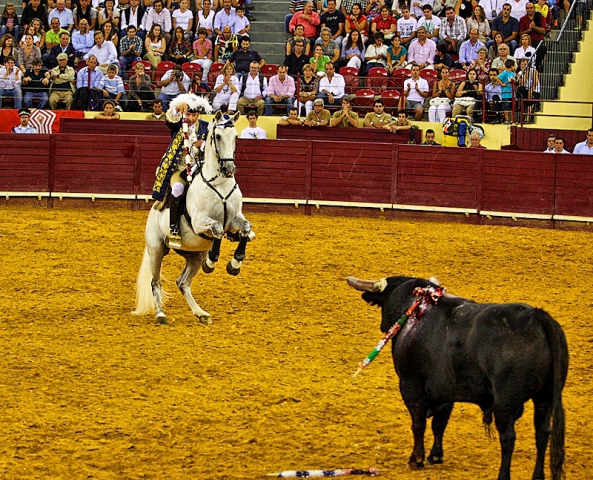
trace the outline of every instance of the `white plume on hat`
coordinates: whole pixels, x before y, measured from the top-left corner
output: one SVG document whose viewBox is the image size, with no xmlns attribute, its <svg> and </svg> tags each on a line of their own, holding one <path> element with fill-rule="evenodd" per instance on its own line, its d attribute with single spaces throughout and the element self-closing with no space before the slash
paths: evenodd
<svg viewBox="0 0 593 480">
<path fill-rule="evenodd" d="M 211 105 L 209 101 L 204 97 L 198 96 L 194 94 L 190 93 L 185 93 L 177 96 L 170 104 L 169 108 L 174 109 L 183 104 L 187 104 L 190 110 L 197 110 L 201 109 L 204 111 L 200 113 L 210 114 L 213 110 Z"/>
</svg>

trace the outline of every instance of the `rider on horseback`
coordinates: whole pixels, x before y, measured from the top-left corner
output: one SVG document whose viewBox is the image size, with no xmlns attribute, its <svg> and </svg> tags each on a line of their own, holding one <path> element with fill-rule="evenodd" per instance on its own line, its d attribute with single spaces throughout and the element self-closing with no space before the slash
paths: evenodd
<svg viewBox="0 0 593 480">
<path fill-rule="evenodd" d="M 156 200 L 162 201 L 170 185 L 171 193 L 169 199 L 170 221 L 169 247 L 176 248 L 181 248 L 181 239 L 179 229 L 180 215 L 184 192 L 188 182 L 188 175 L 191 177 L 201 166 L 201 161 L 204 149 L 204 144 L 208 131 L 208 123 L 199 119 L 200 113 L 211 113 L 212 108 L 207 99 L 191 94 L 181 94 L 172 101 L 166 114 L 166 123 L 172 134 L 172 140 L 156 172 L 156 179 L 153 189 L 152 197 Z"/>
</svg>

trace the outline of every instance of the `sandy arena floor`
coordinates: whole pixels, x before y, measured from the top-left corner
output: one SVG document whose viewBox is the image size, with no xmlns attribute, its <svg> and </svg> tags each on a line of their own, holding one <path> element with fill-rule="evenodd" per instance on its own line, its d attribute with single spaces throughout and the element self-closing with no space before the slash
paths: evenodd
<svg viewBox="0 0 593 480">
<path fill-rule="evenodd" d="M 381 337 L 379 311 L 363 302 L 358 293 L 346 286 L 345 277 L 378 278 L 393 274 L 437 276 L 450 292 L 480 301 L 528 303 L 546 309 L 564 326 L 569 342 L 571 366 L 563 400 L 567 411 L 567 478 L 581 480 L 593 477 L 593 438 L 591 427 L 593 313 L 591 233 L 419 222 L 261 214 L 249 214 L 259 238 L 248 246 L 247 260 L 239 277 L 229 277 L 223 269 L 231 255 L 231 244 L 224 242 L 220 265 L 210 277 L 200 273 L 192 289 L 201 306 L 214 315 L 214 326 L 199 325 L 172 283 L 181 270 L 182 259 L 172 253 L 165 261 L 166 286 L 174 294 L 166 309 L 171 326 L 156 326 L 153 316 L 133 317 L 136 273 L 142 256 L 146 211 L 55 209 L 0 206 L 0 237 L 4 245 L 2 259 L 0 345 L 3 360 L 0 365 L 0 479 L 127 479 L 256 479 L 268 472 L 292 469 L 378 467 L 384 479 L 494 479 L 498 473 L 499 443 L 486 438 L 477 406 L 457 404 L 445 436 L 445 464 L 413 473 L 406 468 L 412 445 L 409 417 L 401 399 L 389 351 L 385 352 L 353 382 L 350 374 Z M 530 479 L 535 457 L 531 405 L 517 425 L 518 438 L 513 463 L 513 479 Z"/>
</svg>

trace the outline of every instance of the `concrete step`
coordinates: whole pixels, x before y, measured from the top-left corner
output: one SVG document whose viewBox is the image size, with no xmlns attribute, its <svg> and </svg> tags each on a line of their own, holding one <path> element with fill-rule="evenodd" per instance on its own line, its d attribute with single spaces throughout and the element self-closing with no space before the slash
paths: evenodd
<svg viewBox="0 0 593 480">
<path fill-rule="evenodd" d="M 265 11 L 282 13 L 283 16 L 289 13 L 289 6 L 290 2 L 282 0 L 256 0 L 253 4 L 255 8 L 253 11 L 256 12 Z"/>
<path fill-rule="evenodd" d="M 283 43 L 283 44 L 287 41 L 288 35 L 283 32 L 273 31 L 258 31 L 250 35 L 253 42 L 258 43 L 264 42 L 273 43 Z"/>
</svg>

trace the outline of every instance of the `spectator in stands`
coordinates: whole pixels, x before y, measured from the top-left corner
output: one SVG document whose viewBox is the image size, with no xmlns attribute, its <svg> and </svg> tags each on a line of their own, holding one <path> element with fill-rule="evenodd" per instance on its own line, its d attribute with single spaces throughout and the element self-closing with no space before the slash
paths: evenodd
<svg viewBox="0 0 593 480">
<path fill-rule="evenodd" d="M 193 37 L 193 14 L 189 7 L 190 7 L 189 0 L 182 0 L 179 4 L 179 8 L 175 9 L 172 14 L 172 22 L 174 30 L 180 26 L 183 30 L 185 38 L 191 41 Z"/>
<path fill-rule="evenodd" d="M 323 55 L 323 47 L 319 44 L 315 46 L 313 56 L 308 60 L 313 67 L 317 75 L 323 76 L 325 73 L 326 64 L 331 62 L 331 58 L 326 55 Z"/>
<path fill-rule="evenodd" d="M 122 77 L 123 78 L 133 62 L 137 61 L 142 59 L 143 47 L 143 41 L 140 37 L 136 35 L 136 27 L 130 24 L 127 28 L 127 35 L 121 38 L 119 46 L 120 53 L 119 62 L 121 67 Z"/>
<path fill-rule="evenodd" d="M 418 18 L 417 28 L 424 27 L 426 34 L 426 38 L 427 38 L 437 44 L 439 38 L 439 34 L 441 26 L 441 21 L 438 17 L 433 15 L 433 9 L 430 4 L 426 4 L 422 7 L 424 16 Z"/>
<path fill-rule="evenodd" d="M 290 26 L 290 22 L 295 14 L 300 11 L 303 11 L 305 4 L 310 0 L 290 0 L 290 4 L 289 11 L 290 13 L 285 16 L 285 29 L 286 33 L 290 33 L 291 31 L 289 27 Z"/>
<path fill-rule="evenodd" d="M 73 11 L 74 27 L 75 31 L 80 29 L 80 21 L 84 19 L 87 21 L 90 30 L 94 30 L 97 24 L 97 18 L 98 14 L 97 10 L 90 5 L 90 0 L 79 0 L 79 4 Z"/>
<path fill-rule="evenodd" d="M 212 63 L 212 42 L 207 37 L 207 32 L 205 28 L 198 28 L 198 39 L 193 44 L 194 61 L 193 59 L 192 62 L 198 64 L 202 67 L 202 78 L 207 79 Z"/>
<path fill-rule="evenodd" d="M 314 42 L 317 37 L 317 29 L 321 23 L 319 15 L 313 11 L 313 1 L 308 1 L 305 5 L 303 11 L 295 13 L 290 22 L 289 27 L 289 31 L 291 32 L 295 29 L 296 25 L 303 25 L 304 29 L 304 36 Z"/>
<path fill-rule="evenodd" d="M 66 30 L 70 33 L 74 26 L 74 21 L 72 11 L 68 8 L 66 8 L 65 0 L 57 0 L 55 4 L 57 6 L 52 10 L 51 10 L 48 16 L 50 23 L 53 18 L 58 18 L 61 28 Z"/>
<path fill-rule="evenodd" d="M 382 31 L 375 34 L 375 43 L 368 46 L 365 54 L 365 58 L 367 63 L 367 73 L 369 73 L 371 69 L 376 67 L 385 68 L 387 67 L 387 46 L 383 42 L 384 40 Z"/>
<path fill-rule="evenodd" d="M 235 67 L 230 63 L 226 63 L 221 72 L 218 76 L 213 91 L 216 93 L 212 103 L 213 110 L 218 110 L 225 106 L 227 107 L 229 115 L 234 113 L 237 109 L 237 103 L 239 99 L 241 84 L 240 80 L 235 76 Z"/>
<path fill-rule="evenodd" d="M 523 122 L 526 123 L 532 123 L 533 121 L 532 114 L 537 105 L 536 103 L 526 101 L 528 100 L 541 98 L 541 88 L 539 80 L 539 73 L 532 63 L 530 63 L 528 58 L 524 58 L 519 61 L 519 68 L 517 72 L 517 98 L 525 100 L 522 103 L 522 111 L 525 116 Z"/>
<path fill-rule="evenodd" d="M 42 26 L 40 19 L 34 18 L 26 29 L 26 33 L 32 34 L 34 40 L 34 44 L 41 49 L 45 47 L 45 32 Z M 19 46 L 24 44 L 22 37 Z"/>
<path fill-rule="evenodd" d="M 29 124 L 30 113 L 28 109 L 24 108 L 19 110 L 20 124 L 12 128 L 12 133 L 25 134 L 35 134 L 39 133 L 36 128 Z"/>
<path fill-rule="evenodd" d="M 494 68 L 490 68 L 489 75 L 490 83 L 486 84 L 485 91 L 486 101 L 488 102 L 487 107 L 489 111 L 494 113 L 494 118 L 488 123 L 497 124 L 503 122 L 503 118 L 501 115 L 502 107 L 501 103 L 502 87 L 502 83 L 498 77 L 498 70 Z M 552 143 L 552 150 L 553 148 L 553 141 Z"/>
<path fill-rule="evenodd" d="M 391 116 L 384 111 L 384 105 L 382 100 L 378 99 L 374 101 L 373 112 L 370 112 L 365 115 L 363 123 L 363 128 L 369 128 L 382 129 L 391 122 Z"/>
<path fill-rule="evenodd" d="M 406 109 L 415 111 L 415 119 L 418 120 L 422 119 L 424 104 L 424 99 L 430 95 L 430 90 L 427 81 L 419 76 L 420 69 L 418 65 L 414 65 L 411 69 L 411 78 L 404 81 L 404 100 Z"/>
<path fill-rule="evenodd" d="M 145 52 L 144 59 L 149 61 L 155 71 L 158 65 L 162 60 L 166 52 L 166 40 L 162 33 L 161 27 L 158 23 L 154 23 L 151 27 L 146 37 L 144 44 Z"/>
<path fill-rule="evenodd" d="M 425 140 L 422 144 L 422 145 L 435 146 L 441 146 L 440 144 L 436 143 L 435 138 L 435 131 L 431 129 L 427 129 L 425 135 Z"/>
<path fill-rule="evenodd" d="M 165 121 L 165 116 L 163 112 L 163 105 L 162 100 L 158 99 L 154 100 L 152 107 L 152 113 L 146 116 L 145 120 L 150 121 Z"/>
<path fill-rule="evenodd" d="M 79 28 L 73 32 L 72 39 L 72 45 L 75 51 L 75 57 L 79 59 L 83 58 L 85 54 L 87 54 L 94 45 L 94 39 L 93 32 L 89 31 L 89 25 L 87 20 L 83 18 L 78 23 Z"/>
<path fill-rule="evenodd" d="M 55 110 L 59 102 L 62 101 L 66 104 L 66 109 L 70 111 L 73 101 L 73 97 L 75 77 L 75 72 L 73 68 L 68 65 L 68 55 L 65 53 L 61 53 L 57 56 L 58 66 L 46 73 L 46 78 L 50 80 L 49 101 L 50 109 Z"/>
<path fill-rule="evenodd" d="M 236 35 L 232 33 L 230 25 L 223 28 L 223 33 L 217 37 L 214 47 L 214 63 L 223 63 L 228 61 L 231 56 L 238 48 L 238 40 Z"/>
<path fill-rule="evenodd" d="M 46 33 L 45 37 L 45 41 L 46 53 L 48 54 L 53 47 L 60 45 L 60 37 L 61 33 L 68 33 L 67 30 L 61 28 L 60 25 L 59 19 L 55 18 L 50 21 L 50 29 Z"/>
<path fill-rule="evenodd" d="M 31 69 L 33 65 L 33 61 L 36 59 L 41 59 L 41 52 L 39 48 L 33 44 L 33 36 L 30 34 L 26 34 L 24 37 L 25 42 L 24 46 L 20 47 L 18 53 L 18 64 L 23 73 L 28 69 Z"/>
<path fill-rule="evenodd" d="M 113 33 L 118 32 L 121 18 L 120 10 L 115 7 L 115 0 L 105 0 L 103 9 L 99 11 L 98 18 L 98 26 L 103 28 L 106 22 L 111 22 L 113 27 Z M 109 37 L 105 37 L 109 39 Z"/>
<path fill-rule="evenodd" d="M 586 140 L 577 144 L 573 150 L 573 154 L 589 155 L 593 155 L 593 128 L 587 131 L 587 136 Z"/>
<path fill-rule="evenodd" d="M 122 10 L 121 15 L 120 32 L 119 37 L 121 38 L 126 35 L 127 30 L 130 25 L 136 27 L 136 34 L 143 42 L 146 35 L 145 27 L 143 22 L 146 10 L 143 6 L 139 5 L 140 0 L 130 0 L 130 7 Z M 192 20 L 193 20 L 193 14 L 189 13 Z M 176 26 L 173 21 L 173 28 L 177 27 Z M 182 0 L 182 2 L 188 2 L 188 0 Z M 187 7 L 188 3 L 186 3 Z"/>
<path fill-rule="evenodd" d="M 20 109 L 22 105 L 22 92 L 21 87 L 23 75 L 21 70 L 15 66 L 15 59 L 11 56 L 6 56 L 4 62 L 4 66 L 0 67 L 0 108 L 2 108 L 2 101 L 3 97 L 14 98 L 14 108 Z"/>
<path fill-rule="evenodd" d="M 479 34 L 477 29 L 473 28 L 469 31 L 469 39 L 463 42 L 460 47 L 459 52 L 459 61 L 463 69 L 467 71 L 470 69 L 470 64 L 478 58 L 478 52 L 481 48 L 485 48 L 485 45 L 478 38 Z"/>
<path fill-rule="evenodd" d="M 36 99 L 38 101 L 37 106 L 38 109 L 44 109 L 48 103 L 48 92 L 49 80 L 45 77 L 45 73 L 42 62 L 40 58 L 35 58 L 32 63 L 32 67 L 26 70 L 23 75 L 21 85 L 23 96 L 23 103 L 26 108 L 32 108 Z"/>
<path fill-rule="evenodd" d="M 214 20 L 214 32 L 218 35 L 222 35 L 224 27 L 229 26 L 232 30 L 235 19 L 236 14 L 235 10 L 232 6 L 231 0 L 223 0 L 223 8 L 216 13 Z"/>
<path fill-rule="evenodd" d="M 257 61 L 252 61 L 249 67 L 249 73 L 243 77 L 242 81 L 240 97 L 237 106 L 239 111 L 244 115 L 247 105 L 254 105 L 257 109 L 258 117 L 264 113 L 265 103 L 265 99 L 268 94 L 268 82 L 266 77 L 259 73 L 260 65 Z"/>
<path fill-rule="evenodd" d="M 100 83 L 104 76 L 98 67 L 98 59 L 94 56 L 90 56 L 87 60 L 87 65 L 78 71 L 76 78 L 76 90 L 74 96 L 74 108 L 82 110 L 98 108 L 103 97 L 103 93 L 100 87 Z M 89 93 L 92 97 L 89 103 Z"/>
<path fill-rule="evenodd" d="M 553 134 L 549 134 L 547 140 L 547 149 L 542 153 L 552 153 L 554 152 L 555 144 L 555 140 L 556 136 Z"/>
<path fill-rule="evenodd" d="M 42 20 L 44 25 L 47 17 L 47 9 L 45 4 L 41 6 L 41 0 L 30 0 L 27 4 L 23 9 L 20 21 L 20 24 L 25 28 L 32 24 L 33 19 L 38 18 L 36 19 Z"/>
<path fill-rule="evenodd" d="M 518 45 L 517 41 L 519 29 L 519 20 L 511 16 L 511 5 L 508 3 L 504 3 L 501 14 L 493 20 L 491 34 L 494 39 L 496 35 L 499 31 L 502 36 L 502 42 L 507 44 L 509 46 L 511 55 L 514 52 Z M 494 40 L 487 41 L 487 47 L 493 46 Z"/>
<path fill-rule="evenodd" d="M 513 17 L 519 21 L 526 14 L 527 0 L 508 0 L 508 2 L 511 6 L 512 9 L 511 14 Z"/>
<path fill-rule="evenodd" d="M 287 56 L 294 51 L 294 46 L 297 41 L 302 41 L 304 46 L 304 53 L 309 56 L 310 52 L 311 46 L 311 41 L 304 36 L 304 27 L 301 25 L 297 25 L 291 36 L 287 39 L 285 51 Z"/>
<path fill-rule="evenodd" d="M 94 119 L 117 120 L 121 119 L 117 110 L 116 112 L 116 103 L 112 100 L 105 100 L 103 103 L 103 112 L 99 113 L 94 116 Z"/>
<path fill-rule="evenodd" d="M 95 31 L 94 36 L 95 44 L 87 54 L 83 58 L 86 60 L 92 56 L 96 57 L 99 63 L 98 68 L 105 74 L 108 66 L 117 62 L 118 58 L 115 46 L 111 41 L 106 40 L 102 32 L 100 31 Z"/>
<path fill-rule="evenodd" d="M 521 37 L 526 33 L 530 38 L 532 47 L 536 48 L 544 41 L 544 37 L 546 33 L 546 18 L 540 13 L 535 11 L 535 7 L 533 2 L 530 1 L 526 3 L 526 15 L 521 18 L 519 24 L 519 34 Z M 538 51 L 537 60 L 535 65 L 538 69 L 546 53 L 545 44 L 542 44 Z"/>
<path fill-rule="evenodd" d="M 236 14 L 234 22 L 232 26 L 232 31 L 236 34 L 241 37 L 249 37 L 250 23 L 248 19 L 245 15 L 245 8 L 241 5 L 236 6 Z"/>
<path fill-rule="evenodd" d="M 279 105 L 286 104 L 287 114 L 288 114 L 294 102 L 295 88 L 295 83 L 293 78 L 287 75 L 287 67 L 281 64 L 278 68 L 278 73 L 270 78 L 267 93 L 268 95 L 265 99 L 265 115 L 268 116 L 272 115 L 272 105 Z"/>
<path fill-rule="evenodd" d="M 430 122 L 443 122 L 452 110 L 451 104 L 455 97 L 455 85 L 449 78 L 450 71 L 447 67 L 443 67 L 440 71 L 440 80 L 433 85 L 432 97 L 430 101 L 430 106 L 428 112 L 428 117 Z"/>
<path fill-rule="evenodd" d="M 417 20 L 410 15 L 410 10 L 408 6 L 404 5 L 402 9 L 402 17 L 397 20 L 397 32 L 400 36 L 400 40 L 401 44 L 409 50 L 412 40 L 416 39 L 417 24 Z"/>
<path fill-rule="evenodd" d="M 487 20 L 492 24 L 493 21 L 500 13 L 506 0 L 480 0 L 479 4 L 483 9 Z"/>
<path fill-rule="evenodd" d="M 327 10 L 320 16 L 321 28 L 329 28 L 331 33 L 331 40 L 335 41 L 338 45 L 341 48 L 345 32 L 345 16 L 341 11 L 336 8 L 336 0 L 327 0 Z"/>
<path fill-rule="evenodd" d="M 345 82 L 344 77 L 340 74 L 335 72 L 335 66 L 330 62 L 325 65 L 326 75 L 320 80 L 318 97 L 324 101 L 324 105 L 327 101 L 330 105 L 337 105 L 337 104 L 345 94 Z"/>
<path fill-rule="evenodd" d="M 363 62 L 365 61 L 365 53 L 360 32 L 356 30 L 351 32 L 346 41 L 339 64 L 340 67 L 351 67 L 360 70 Z"/>
<path fill-rule="evenodd" d="M 488 74 L 490 70 L 491 66 L 491 60 L 487 56 L 487 51 L 486 47 L 481 47 L 478 51 L 478 57 L 469 64 L 469 70 L 476 70 L 479 82 L 486 82 L 488 79 Z"/>
<path fill-rule="evenodd" d="M 313 103 L 313 109 L 307 116 L 305 120 L 305 125 L 311 127 L 329 126 L 331 115 L 329 111 L 324 108 L 324 101 L 320 98 L 316 98 Z"/>
<path fill-rule="evenodd" d="M 174 36 L 169 48 L 169 52 L 168 59 L 178 65 L 182 65 L 190 61 L 190 57 L 193 55 L 191 42 L 184 35 L 183 27 L 177 27 L 174 32 Z"/>
<path fill-rule="evenodd" d="M 529 35 L 525 33 L 521 35 L 521 46 L 516 49 L 513 56 L 518 61 L 524 58 L 530 59 L 535 66 L 536 49 L 531 46 L 531 39 Z"/>
<path fill-rule="evenodd" d="M 298 112 L 297 108 L 293 106 L 294 107 L 290 107 L 288 116 L 285 116 L 280 119 L 278 123 L 283 126 L 300 126 L 304 125 L 304 119 L 298 116 Z"/>
<path fill-rule="evenodd" d="M 319 78 L 316 74 L 311 64 L 307 64 L 302 67 L 303 74 L 300 78 L 300 86 L 299 97 L 295 103 L 295 107 L 297 107 L 300 115 L 302 105 L 305 105 L 305 114 L 307 117 L 313 109 L 315 99 L 318 93 L 319 87 Z"/>
<path fill-rule="evenodd" d="M 309 63 L 309 56 L 304 53 L 304 40 L 297 40 L 294 45 L 294 51 L 285 57 L 283 64 L 288 67 L 288 74 L 295 77 L 302 71 L 304 65 Z"/>
<path fill-rule="evenodd" d="M 196 17 L 196 28 L 205 28 L 207 32 L 209 38 L 213 36 L 214 28 L 214 21 L 216 10 L 211 8 L 211 4 L 210 0 L 204 0 L 202 3 L 203 8 L 198 10 Z"/>
<path fill-rule="evenodd" d="M 366 44 L 369 35 L 368 28 L 368 22 L 365 15 L 363 13 L 361 3 L 354 3 L 352 6 L 351 11 L 346 17 L 345 26 L 345 30 L 348 36 L 352 31 L 357 30 L 361 33 L 363 40 L 363 44 Z M 343 5 L 342 6 L 342 12 L 344 12 Z M 347 41 L 345 38 L 343 42 Z"/>
<path fill-rule="evenodd" d="M 321 45 L 323 49 L 323 55 L 329 57 L 331 61 L 335 63 L 339 60 L 340 56 L 340 51 L 341 45 L 338 45 L 335 41 L 331 39 L 331 32 L 329 28 L 326 27 L 321 30 L 321 38 L 316 41 L 315 46 Z"/>
<path fill-rule="evenodd" d="M 455 14 L 455 10 L 451 7 L 445 8 L 446 20 L 442 22 L 439 34 L 440 39 L 437 43 L 446 46 L 447 51 L 457 55 L 461 44 L 466 39 L 467 33 L 467 29 L 465 21 L 459 16 Z"/>
<path fill-rule="evenodd" d="M 116 51 L 119 43 L 118 31 L 111 20 L 104 23 L 100 30 L 103 34 L 106 41 L 111 41 L 115 47 Z"/>
<path fill-rule="evenodd" d="M 467 27 L 470 32 L 475 28 L 478 32 L 478 40 L 484 44 L 488 41 L 491 31 L 490 24 L 481 5 L 476 5 L 470 17 L 467 21 Z"/>
<path fill-rule="evenodd" d="M 170 31 L 172 30 L 172 20 L 170 11 L 163 6 L 163 0 L 155 0 L 153 6 L 154 8 L 148 10 L 144 19 L 145 27 L 148 32 L 151 32 L 154 25 L 159 25 L 161 28 L 161 33 L 169 43 L 171 39 Z"/>
<path fill-rule="evenodd" d="M 390 73 L 397 69 L 404 68 L 407 64 L 407 51 L 405 47 L 401 46 L 400 42 L 400 38 L 397 33 L 392 39 L 392 45 L 388 49 L 387 61 L 388 67 Z"/>
<path fill-rule="evenodd" d="M 240 138 L 245 139 L 266 139 L 267 137 L 266 131 L 261 128 L 257 125 L 258 113 L 254 110 L 250 110 L 246 116 L 250 125 L 241 132 Z"/>
<path fill-rule="evenodd" d="M 436 49 L 436 53 L 434 59 L 434 66 L 437 71 L 439 71 L 445 66 L 452 70 L 454 61 L 453 60 L 450 54 L 446 52 L 446 46 L 442 44 L 441 45 L 437 45 Z"/>
<path fill-rule="evenodd" d="M 350 14 L 355 5 L 357 4 L 359 5 L 362 12 L 366 11 L 368 0 L 342 0 L 340 6 L 340 8 L 343 14 L 346 15 Z"/>
<path fill-rule="evenodd" d="M 517 64 L 516 59 L 509 55 L 509 49 L 508 45 L 504 44 L 500 44 L 498 48 L 499 56 L 493 60 L 492 65 L 493 68 L 497 68 L 500 72 L 504 71 L 506 67 L 506 61 L 511 60 L 514 64 L 516 70 Z"/>
<path fill-rule="evenodd" d="M 504 112 L 505 119 L 504 124 L 511 124 L 510 115 L 512 107 L 511 102 L 512 102 L 514 85 L 516 80 L 515 78 L 516 62 L 508 58 L 505 62 L 505 70 L 499 73 L 498 77 L 501 82 L 502 90 L 501 94 L 502 104 L 502 108 Z"/>
<path fill-rule="evenodd" d="M 410 131 L 413 125 L 408 119 L 405 110 L 399 110 L 397 114 L 397 119 L 393 119 L 389 124 L 383 127 L 385 129 L 393 133 L 400 131 Z"/>
<path fill-rule="evenodd" d="M 474 70 L 469 70 L 466 74 L 466 78 L 459 86 L 456 92 L 456 99 L 453 105 L 452 114 L 453 117 L 465 114 L 472 117 L 476 102 L 481 99 L 482 91 L 482 84 L 477 79 L 477 72 Z"/>
<path fill-rule="evenodd" d="M 258 63 L 258 71 L 266 62 L 257 51 L 250 49 L 251 42 L 248 37 L 241 38 L 241 48 L 232 53 L 228 60 L 229 63 L 234 63 L 236 71 L 239 77 L 248 73 L 251 73 L 251 63 L 254 62 Z M 261 113 L 257 114 L 261 116 Z"/>
<path fill-rule="evenodd" d="M 162 87 L 158 98 L 162 100 L 164 109 L 167 110 L 171 101 L 181 93 L 187 93 L 190 88 L 191 81 L 188 75 L 184 73 L 180 65 L 175 65 L 172 69 L 167 71 L 157 83 L 158 86 Z"/>
<path fill-rule="evenodd" d="M 366 0 L 366 6 L 363 10 L 366 16 L 370 26 L 374 20 L 380 16 L 380 11 L 381 7 L 385 4 L 384 0 Z"/>
<path fill-rule="evenodd" d="M 417 28 L 417 34 L 418 38 L 412 42 L 408 50 L 408 63 L 419 66 L 420 69 L 434 69 L 434 58 L 436 54 L 436 44 L 426 38 L 426 29 L 422 26 Z"/>
<path fill-rule="evenodd" d="M 502 33 L 498 32 L 494 35 L 493 43 L 491 44 L 489 48 L 488 46 L 490 42 L 491 41 L 487 42 L 488 54 L 488 59 L 493 60 L 499 56 L 498 51 L 498 47 L 503 43 L 503 38 Z"/>
<path fill-rule="evenodd" d="M 128 82 L 129 88 L 129 101 L 128 105 L 130 111 L 147 111 L 149 107 L 148 106 L 155 98 L 154 92 L 151 88 L 151 77 L 145 73 L 144 65 L 140 62 L 135 65 L 135 74 L 129 78 Z"/>
<path fill-rule="evenodd" d="M 386 45 L 390 45 L 393 37 L 396 33 L 397 29 L 397 22 L 391 14 L 389 7 L 383 5 L 380 10 L 380 15 L 374 19 L 371 25 L 371 31 L 373 35 L 379 32 L 384 35 L 384 41 Z"/>
<path fill-rule="evenodd" d="M 480 149 L 485 149 L 487 148 L 482 145 L 481 146 L 481 141 L 482 137 L 481 136 L 477 131 L 473 131 L 470 135 L 470 143 L 469 148 Z"/>
<path fill-rule="evenodd" d="M 570 152 L 564 149 L 564 140 L 560 137 L 556 137 L 554 141 L 554 151 L 550 153 L 559 154 L 570 154 Z"/>
<path fill-rule="evenodd" d="M 65 53 L 68 58 L 68 65 L 74 68 L 74 62 L 76 58 L 76 51 L 70 43 L 70 35 L 65 31 L 60 34 L 59 40 L 59 44 L 55 46 L 46 54 L 41 57 L 43 61 L 45 66 L 50 69 L 58 65 L 57 56 L 61 53 Z"/>
<path fill-rule="evenodd" d="M 126 94 L 123 80 L 121 76 L 117 75 L 118 70 L 116 65 L 110 65 L 107 69 L 107 73 L 101 80 L 99 84 L 99 88 L 102 89 L 104 99 L 112 99 L 115 103 L 115 109 L 119 111 L 127 110 L 127 103 L 128 99 Z"/>
<path fill-rule="evenodd" d="M 343 96 L 341 99 L 341 104 L 342 108 L 334 113 L 329 124 L 333 127 L 352 127 L 357 128 L 359 121 L 358 114 L 352 110 L 351 105 L 351 99 L 347 96 Z"/>
<path fill-rule="evenodd" d="M 586 0 L 575 0 L 576 4 L 574 8 L 576 17 L 576 21 L 577 25 L 575 26 L 575 30 L 579 31 L 582 29 L 583 17 L 589 9 L 588 5 Z"/>
<path fill-rule="evenodd" d="M 10 33 L 14 39 L 15 44 L 19 42 L 20 35 L 19 22 L 19 18 L 14 8 L 14 3 L 7 2 L 0 18 L 0 36 L 7 35 L 5 34 Z"/>
</svg>

